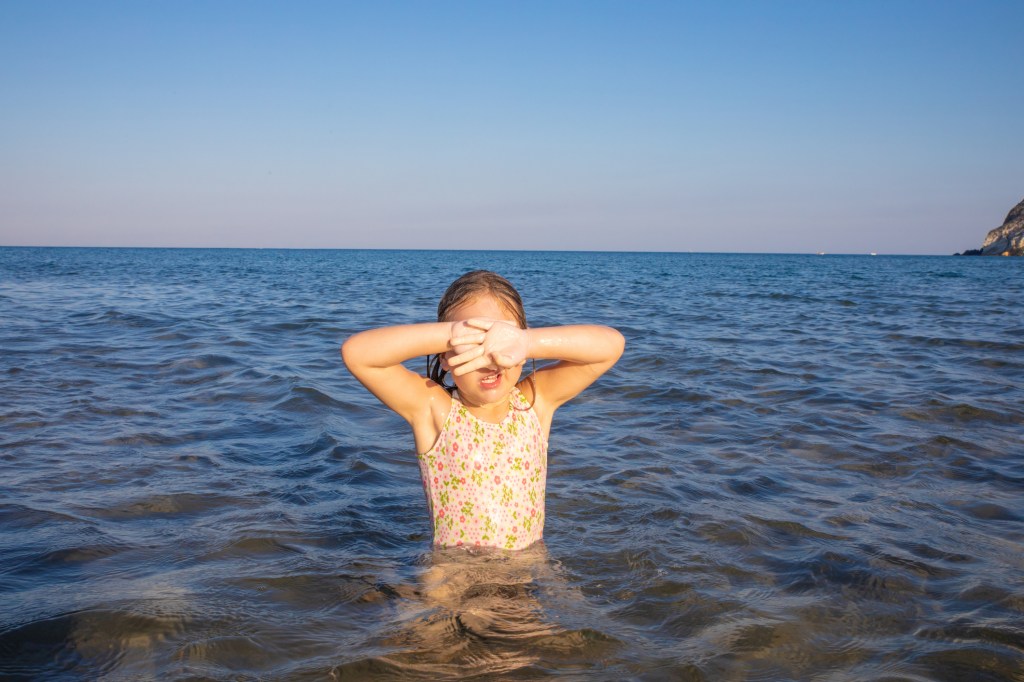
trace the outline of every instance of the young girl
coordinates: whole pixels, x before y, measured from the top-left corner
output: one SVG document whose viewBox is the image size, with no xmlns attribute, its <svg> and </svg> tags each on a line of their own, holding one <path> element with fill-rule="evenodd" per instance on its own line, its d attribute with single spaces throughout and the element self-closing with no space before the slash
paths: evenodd
<svg viewBox="0 0 1024 682">
<path fill-rule="evenodd" d="M 521 298 L 507 279 L 489 271 L 472 271 L 452 283 L 438 304 L 438 322 L 387 327 L 354 334 L 341 347 L 342 358 L 353 375 L 375 396 L 411 424 L 434 531 L 436 546 L 477 546 L 522 549 L 539 540 L 543 534 L 548 438 L 554 412 L 613 366 L 624 350 L 624 337 L 613 328 L 589 325 L 528 328 Z M 428 378 L 407 370 L 402 362 L 428 355 Z M 558 360 L 521 379 L 524 364 L 528 359 Z M 445 384 L 449 373 L 455 385 Z"/>
</svg>

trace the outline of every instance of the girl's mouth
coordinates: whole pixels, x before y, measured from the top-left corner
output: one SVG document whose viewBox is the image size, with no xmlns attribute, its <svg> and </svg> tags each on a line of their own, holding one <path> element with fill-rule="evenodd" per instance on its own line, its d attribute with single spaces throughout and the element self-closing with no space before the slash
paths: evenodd
<svg viewBox="0 0 1024 682">
<path fill-rule="evenodd" d="M 491 390 L 496 388 L 500 385 L 502 376 L 500 371 L 498 371 L 483 377 L 480 381 L 481 388 L 485 390 Z"/>
</svg>

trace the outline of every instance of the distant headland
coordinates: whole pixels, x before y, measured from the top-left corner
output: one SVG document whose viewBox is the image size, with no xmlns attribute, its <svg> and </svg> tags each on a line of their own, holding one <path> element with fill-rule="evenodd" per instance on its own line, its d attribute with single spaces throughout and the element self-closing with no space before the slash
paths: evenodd
<svg viewBox="0 0 1024 682">
<path fill-rule="evenodd" d="M 1008 212 L 1008 214 L 1002 226 L 995 228 L 988 233 L 980 249 L 970 249 L 954 255 L 973 255 L 1024 256 L 1024 199 Z"/>
</svg>

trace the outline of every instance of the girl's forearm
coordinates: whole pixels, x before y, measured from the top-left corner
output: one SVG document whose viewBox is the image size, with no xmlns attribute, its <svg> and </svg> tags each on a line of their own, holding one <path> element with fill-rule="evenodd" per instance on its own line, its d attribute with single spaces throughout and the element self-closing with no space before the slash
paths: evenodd
<svg viewBox="0 0 1024 682">
<path fill-rule="evenodd" d="M 414 358 L 444 352 L 450 349 L 451 323 L 441 322 L 404 325 L 373 329 L 358 333 L 346 340 L 341 349 L 342 355 L 346 363 L 350 368 L 357 366 L 380 368 L 393 366 Z"/>
<path fill-rule="evenodd" d="M 623 351 L 625 341 L 621 333 L 610 327 L 594 325 L 569 325 L 528 329 L 529 343 L 528 357 L 540 360 L 559 360 L 587 364 L 595 364 L 617 359 Z"/>
</svg>

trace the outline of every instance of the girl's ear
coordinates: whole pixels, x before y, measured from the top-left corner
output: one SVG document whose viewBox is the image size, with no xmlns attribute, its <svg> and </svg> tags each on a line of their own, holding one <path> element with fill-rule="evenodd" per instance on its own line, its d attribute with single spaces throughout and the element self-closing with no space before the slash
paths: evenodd
<svg viewBox="0 0 1024 682">
<path fill-rule="evenodd" d="M 451 372 L 451 367 L 448 361 L 448 352 L 439 355 L 439 360 L 441 368 L 446 372 Z"/>
</svg>

